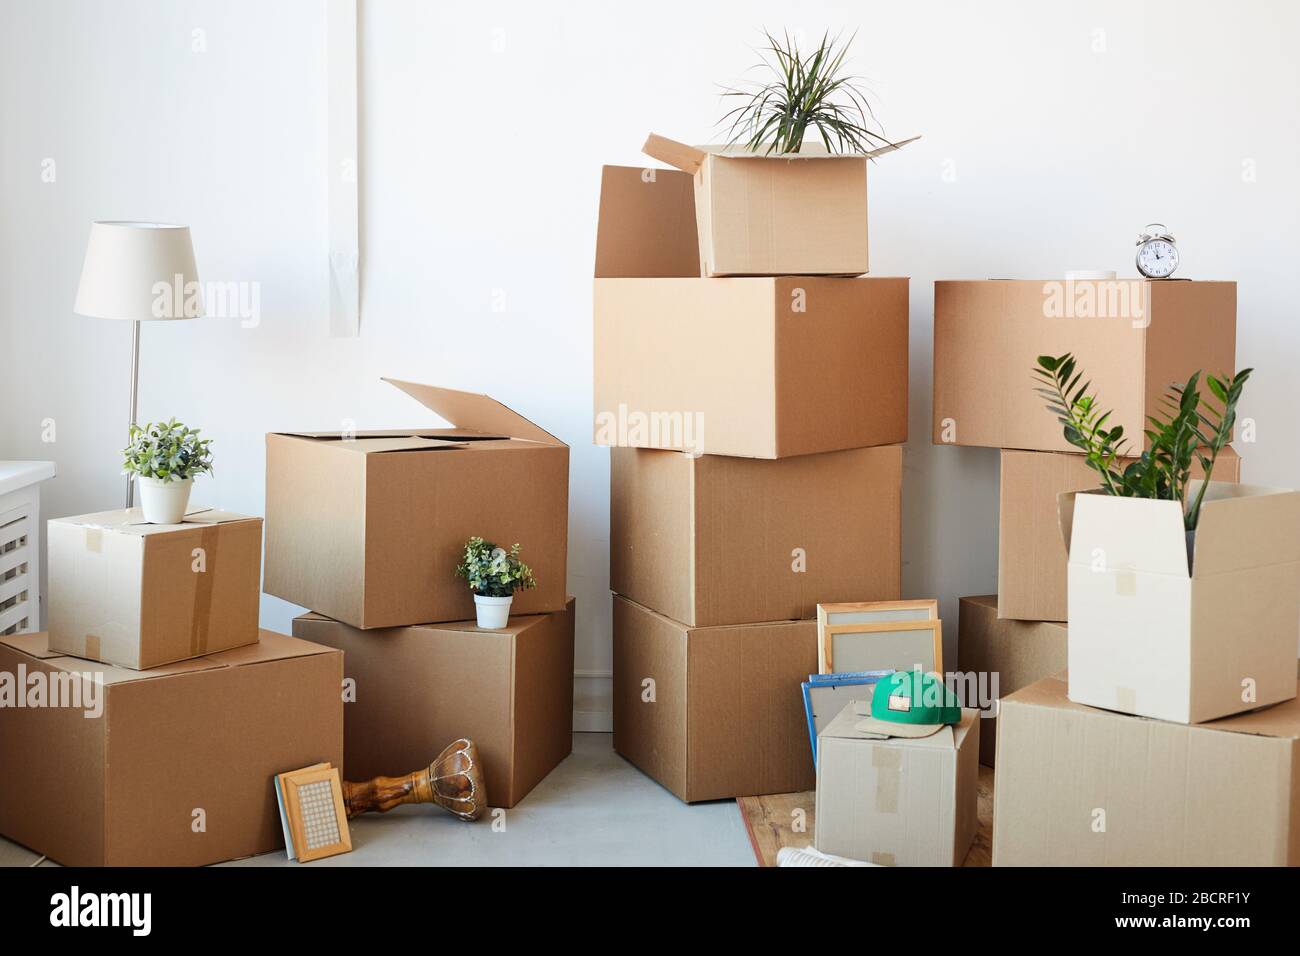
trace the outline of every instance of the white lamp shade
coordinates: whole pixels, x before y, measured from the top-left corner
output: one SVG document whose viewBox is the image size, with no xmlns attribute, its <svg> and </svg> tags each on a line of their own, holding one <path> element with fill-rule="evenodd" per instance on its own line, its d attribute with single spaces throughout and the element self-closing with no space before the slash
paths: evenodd
<svg viewBox="0 0 1300 956">
<path fill-rule="evenodd" d="M 187 319 L 204 314 L 189 227 L 185 226 L 143 222 L 95 221 L 92 225 L 74 308 L 75 313 L 93 317 L 127 320 Z"/>
</svg>

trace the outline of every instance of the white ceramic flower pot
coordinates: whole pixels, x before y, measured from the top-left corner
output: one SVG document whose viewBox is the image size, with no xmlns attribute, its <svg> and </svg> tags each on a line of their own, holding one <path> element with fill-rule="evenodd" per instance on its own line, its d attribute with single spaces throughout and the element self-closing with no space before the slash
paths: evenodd
<svg viewBox="0 0 1300 956">
<path fill-rule="evenodd" d="M 509 611 L 514 595 L 503 597 L 484 596 L 475 594 L 474 598 L 476 609 L 477 627 L 484 629 L 502 629 L 508 625 Z"/>
<path fill-rule="evenodd" d="M 185 515 L 193 483 L 193 478 L 170 482 L 164 482 L 158 479 L 137 476 L 137 483 L 144 520 L 149 523 L 164 524 L 173 524 L 180 523 Z"/>
</svg>

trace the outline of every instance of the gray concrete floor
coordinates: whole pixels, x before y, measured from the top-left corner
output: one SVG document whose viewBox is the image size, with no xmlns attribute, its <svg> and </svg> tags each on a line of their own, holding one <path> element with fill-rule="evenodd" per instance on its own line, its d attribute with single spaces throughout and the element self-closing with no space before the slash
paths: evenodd
<svg viewBox="0 0 1300 956">
<path fill-rule="evenodd" d="M 514 808 L 504 812 L 504 828 L 494 828 L 486 818 L 473 825 L 460 822 L 435 806 L 402 807 L 383 815 L 367 815 L 350 822 L 354 852 L 314 862 L 309 866 L 422 865 L 449 866 L 496 865 L 620 865 L 753 866 L 757 864 L 734 800 L 688 806 L 613 752 L 610 734 L 575 733 L 573 753 Z M 31 865 L 39 856 L 0 837 L 0 866 Z M 227 864 L 234 866 L 282 866 L 289 865 L 283 850 Z"/>
</svg>

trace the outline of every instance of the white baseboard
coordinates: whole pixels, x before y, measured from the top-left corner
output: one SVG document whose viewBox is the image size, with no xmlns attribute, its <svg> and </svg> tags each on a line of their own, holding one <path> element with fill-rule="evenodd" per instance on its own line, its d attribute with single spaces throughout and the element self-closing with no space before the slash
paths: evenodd
<svg viewBox="0 0 1300 956">
<path fill-rule="evenodd" d="M 573 728 L 575 732 L 612 732 L 612 675 L 611 671 L 589 670 L 576 670 L 574 676 L 574 699 Z"/>
</svg>

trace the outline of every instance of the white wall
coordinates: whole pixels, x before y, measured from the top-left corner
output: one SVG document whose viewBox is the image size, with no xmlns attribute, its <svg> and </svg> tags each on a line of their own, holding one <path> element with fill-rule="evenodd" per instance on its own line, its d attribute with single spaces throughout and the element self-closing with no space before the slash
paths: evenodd
<svg viewBox="0 0 1300 956">
<path fill-rule="evenodd" d="M 912 276 L 912 436 L 905 463 L 905 593 L 941 596 L 951 653 L 958 595 L 995 590 L 997 452 L 929 445 L 932 282 L 938 278 L 1057 276 L 1069 268 L 1130 268 L 1135 232 L 1152 218 L 1167 221 L 1179 238 L 1185 276 L 1239 280 L 1239 364 L 1260 366 L 1243 406 L 1258 421 L 1258 443 L 1242 447 L 1248 481 L 1300 483 L 1297 408 L 1296 232 L 1300 13 L 1292 3 L 714 3 L 434 3 L 363 0 L 360 19 L 362 336 L 330 339 L 326 311 L 323 4 L 311 0 L 2 0 L 0 33 L 0 458 L 55 458 L 61 475 L 46 491 L 51 516 L 118 506 L 127 387 L 129 329 L 70 311 L 91 218 L 150 218 L 191 223 L 203 278 L 260 282 L 262 323 L 251 330 L 227 319 L 145 327 L 141 415 L 197 422 L 216 437 L 217 473 L 201 494 L 210 503 L 260 514 L 263 502 L 263 432 L 278 428 L 405 425 L 427 420 L 381 374 L 492 393 L 572 444 L 570 587 L 579 599 L 578 671 L 599 676 L 610 669 L 606 451 L 590 446 L 590 286 L 599 165 L 641 163 L 637 148 L 648 130 L 704 142 L 720 112 L 715 87 L 749 66 L 757 28 L 859 29 L 856 52 L 889 133 L 926 138 L 872 169 L 872 265 L 878 273 Z M 263 623 L 287 630 L 294 608 L 267 597 Z M 605 707 L 599 679 L 580 681 L 579 711 Z M 43 420 L 54 419 L 57 441 L 42 442 Z M 203 29 L 207 52 L 192 52 L 193 30 Z M 42 182 L 43 160 L 55 160 L 56 181 Z"/>
</svg>

